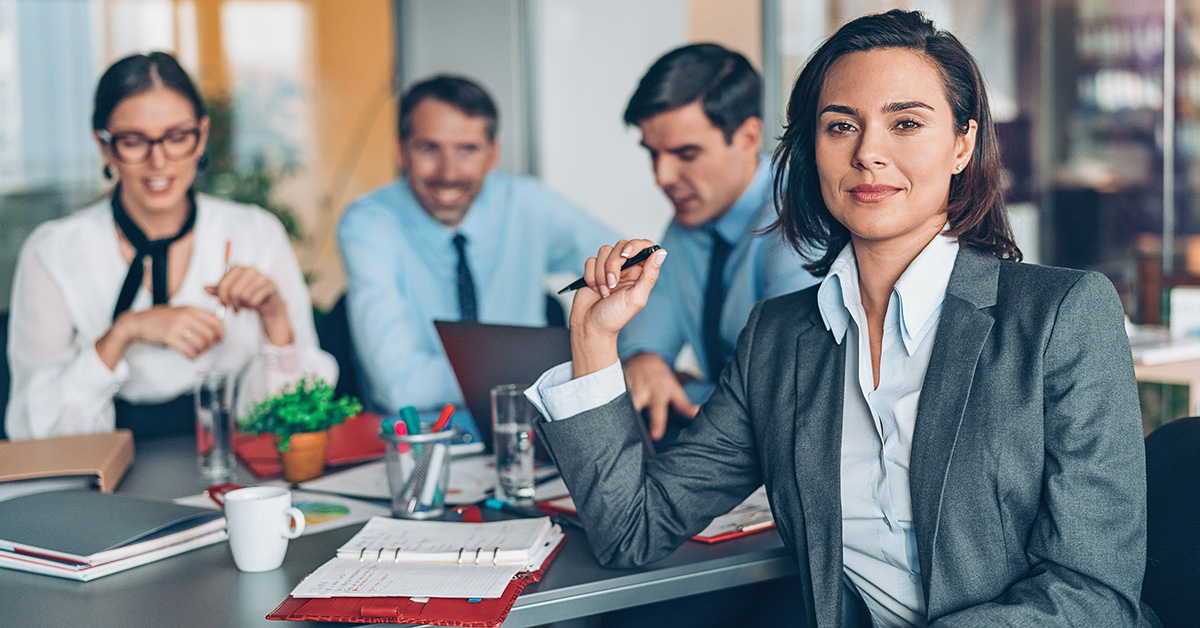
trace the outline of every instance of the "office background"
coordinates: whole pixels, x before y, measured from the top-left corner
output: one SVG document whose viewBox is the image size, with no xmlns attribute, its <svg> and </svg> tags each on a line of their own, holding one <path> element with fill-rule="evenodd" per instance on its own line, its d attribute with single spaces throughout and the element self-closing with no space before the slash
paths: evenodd
<svg viewBox="0 0 1200 628">
<path fill-rule="evenodd" d="M 331 232 L 348 201 L 396 176 L 395 92 L 415 79 L 442 71 L 475 76 L 494 94 L 501 108 L 502 169 L 537 176 L 624 234 L 656 237 L 670 218 L 669 204 L 656 188 L 636 131 L 621 124 L 621 112 L 641 73 L 663 51 L 691 41 L 716 41 L 742 52 L 764 72 L 769 150 L 794 76 L 816 43 L 849 18 L 897 6 L 920 9 L 962 38 L 983 65 L 1002 135 L 1017 239 L 1031 261 L 1101 270 L 1114 279 L 1134 320 L 1161 319 L 1161 288 L 1200 276 L 1200 198 L 1192 191 L 1200 185 L 1200 66 L 1196 56 L 1200 2 L 1181 0 L 1131 3 L 1114 0 L 655 0 L 0 0 L 0 312 L 8 309 L 12 272 L 21 242 L 38 223 L 71 212 L 104 192 L 101 164 L 88 127 L 94 82 L 109 63 L 133 51 L 172 50 L 200 82 L 213 110 L 214 130 L 203 186 L 217 193 L 266 205 L 295 223 L 295 246 L 319 309 L 328 308 L 345 287 Z"/>
</svg>

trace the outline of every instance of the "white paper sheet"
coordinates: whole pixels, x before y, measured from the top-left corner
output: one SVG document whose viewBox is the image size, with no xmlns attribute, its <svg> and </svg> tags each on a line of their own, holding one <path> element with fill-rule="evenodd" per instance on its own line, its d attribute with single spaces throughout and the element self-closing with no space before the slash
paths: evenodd
<svg viewBox="0 0 1200 628">
<path fill-rule="evenodd" d="M 328 475 L 299 485 L 303 489 L 332 493 L 354 497 L 387 500 L 391 499 L 384 461 L 377 461 Z M 451 462 L 450 476 L 446 499 L 447 505 L 473 504 L 492 496 L 495 490 L 496 474 L 493 456 L 454 457 Z M 559 480 L 552 480 L 537 487 L 536 500 L 542 500 L 566 494 L 566 486 Z M 535 479 L 541 480 L 556 475 L 557 471 L 554 467 L 539 467 L 535 472 Z"/>
<path fill-rule="evenodd" d="M 483 598 L 499 598 L 511 580 L 523 566 L 518 564 L 500 565 L 467 565 L 376 562 L 364 562 L 348 559 L 335 559 L 325 563 L 301 582 L 290 595 L 297 598 L 342 596 L 349 597 L 398 596 L 403 597 Z"/>
</svg>

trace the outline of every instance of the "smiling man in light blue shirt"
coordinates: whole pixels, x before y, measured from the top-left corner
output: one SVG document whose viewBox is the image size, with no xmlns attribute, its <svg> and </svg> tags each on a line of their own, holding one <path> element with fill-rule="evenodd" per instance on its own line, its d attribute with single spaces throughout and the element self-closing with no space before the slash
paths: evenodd
<svg viewBox="0 0 1200 628">
<path fill-rule="evenodd" d="M 777 236 L 757 233 L 775 220 L 772 186 L 774 174 L 768 159 L 760 154 L 763 125 L 761 117 L 762 79 L 743 56 L 714 44 L 695 44 L 673 50 L 656 61 L 642 78 L 624 113 L 625 123 L 639 127 L 643 145 L 650 154 L 656 181 L 673 205 L 674 217 L 660 244 L 671 253 L 646 306 L 620 333 L 620 352 L 635 409 L 648 409 L 651 435 L 658 440 L 666 433 L 669 408 L 690 418 L 712 390 L 754 305 L 761 300 L 804 288 L 818 281 L 802 268 L 804 261 Z M 685 345 L 694 349 L 705 379 L 684 389 L 685 378 L 671 368 Z"/>
<path fill-rule="evenodd" d="M 402 178 L 359 198 L 346 211 L 338 227 L 338 240 L 348 278 L 348 319 L 368 407 L 386 414 L 394 414 L 409 404 L 424 412 L 448 403 L 462 403 L 462 396 L 432 321 L 436 320 L 475 320 L 496 324 L 546 325 L 545 276 L 560 272 L 577 273 L 584 259 L 618 237 L 573 204 L 532 179 L 494 172 L 500 150 L 495 138 L 497 115 L 493 101 L 482 88 L 464 78 L 438 76 L 414 85 L 401 97 L 399 123 Z"/>
</svg>

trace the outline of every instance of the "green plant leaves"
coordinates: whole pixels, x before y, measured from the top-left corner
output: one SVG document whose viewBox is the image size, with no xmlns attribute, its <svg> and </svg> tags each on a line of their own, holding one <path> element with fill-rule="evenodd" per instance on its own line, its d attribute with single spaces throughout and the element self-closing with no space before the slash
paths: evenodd
<svg viewBox="0 0 1200 628">
<path fill-rule="evenodd" d="M 251 434 L 272 433 L 280 436 L 279 451 L 288 451 L 291 434 L 322 431 L 340 423 L 362 411 L 361 403 L 353 396 L 334 397 L 335 391 L 325 380 L 305 376 L 293 387 L 288 388 L 256 404 L 251 411 L 240 423 L 241 431 Z"/>
</svg>

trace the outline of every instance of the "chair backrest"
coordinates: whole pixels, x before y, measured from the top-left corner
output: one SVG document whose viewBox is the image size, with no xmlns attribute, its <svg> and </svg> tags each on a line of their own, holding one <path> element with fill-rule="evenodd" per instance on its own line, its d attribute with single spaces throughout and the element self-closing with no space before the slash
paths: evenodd
<svg viewBox="0 0 1200 628">
<path fill-rule="evenodd" d="M 321 317 L 317 330 L 320 348 L 334 357 L 339 367 L 339 375 L 335 391 L 338 396 L 350 394 L 362 400 L 357 378 L 354 353 L 347 315 L 346 296 L 343 294 L 329 311 Z"/>
<path fill-rule="evenodd" d="M 563 328 L 567 327 L 567 318 L 565 309 L 554 295 L 546 294 L 546 312 L 547 326 Z"/>
<path fill-rule="evenodd" d="M 1200 626 L 1200 501 L 1200 416 L 1177 420 L 1157 428 L 1145 440 L 1147 471 L 1147 566 L 1141 599 L 1152 608 L 1165 628 Z"/>
<path fill-rule="evenodd" d="M 0 312 L 0 439 L 6 438 L 5 422 L 7 405 L 10 395 L 11 378 L 7 355 L 7 343 L 9 311 Z"/>
</svg>

